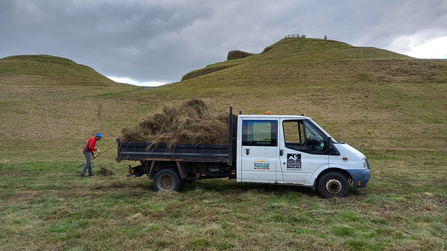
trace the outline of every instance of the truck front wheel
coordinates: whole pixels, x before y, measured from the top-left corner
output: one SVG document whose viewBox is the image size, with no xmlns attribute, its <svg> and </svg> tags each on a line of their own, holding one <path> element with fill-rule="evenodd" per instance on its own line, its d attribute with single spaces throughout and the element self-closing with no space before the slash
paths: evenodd
<svg viewBox="0 0 447 251">
<path fill-rule="evenodd" d="M 153 186 L 155 191 L 176 191 L 180 190 L 182 185 L 182 181 L 179 174 L 176 170 L 172 169 L 163 169 L 156 174 L 153 180 Z"/>
<path fill-rule="evenodd" d="M 338 172 L 333 171 L 323 174 L 318 181 L 317 187 L 320 194 L 323 198 L 342 197 L 346 197 L 349 193 L 349 184 L 347 178 L 342 174 Z"/>
</svg>

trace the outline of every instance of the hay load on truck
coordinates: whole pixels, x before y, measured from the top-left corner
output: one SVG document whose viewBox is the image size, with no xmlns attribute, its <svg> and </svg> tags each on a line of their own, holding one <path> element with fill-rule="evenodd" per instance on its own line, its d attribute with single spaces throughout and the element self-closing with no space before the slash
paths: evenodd
<svg viewBox="0 0 447 251">
<path fill-rule="evenodd" d="M 178 143 L 166 142 L 134 142 L 117 139 L 118 147 L 117 161 L 137 161 L 140 165 L 133 167 L 129 165 L 128 176 L 140 177 L 146 174 L 153 182 L 153 186 L 156 191 L 177 191 L 181 189 L 183 182 L 203 179 L 224 178 L 235 179 L 239 182 L 264 183 L 302 186 L 310 188 L 319 193 L 323 198 L 340 197 L 345 197 L 349 194 L 350 186 L 354 188 L 366 188 L 371 175 L 369 165 L 366 156 L 351 146 L 333 139 L 329 134 L 310 118 L 302 115 L 250 115 L 240 114 L 234 117 L 231 107 L 227 122 L 226 143 L 207 143 L 187 142 L 174 140 Z M 189 138 L 185 134 L 181 138 Z"/>
</svg>

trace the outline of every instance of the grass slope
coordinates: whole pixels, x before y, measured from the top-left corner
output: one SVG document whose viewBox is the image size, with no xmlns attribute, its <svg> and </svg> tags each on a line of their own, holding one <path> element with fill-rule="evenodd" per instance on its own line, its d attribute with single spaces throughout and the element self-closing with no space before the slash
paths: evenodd
<svg viewBox="0 0 447 251">
<path fill-rule="evenodd" d="M 0 162 L 19 161 L 47 161 L 46 156 L 54 156 L 61 159 L 71 159 L 87 136 L 91 136 L 96 131 L 103 131 L 109 134 L 118 129 L 110 126 L 116 118 L 114 112 L 120 112 L 125 117 L 123 110 L 125 105 L 121 106 L 118 102 L 103 102 L 105 97 L 138 89 L 138 87 L 116 83 L 86 66 L 80 65 L 70 60 L 46 55 L 9 56 L 0 60 L 0 110 L 3 118 L 0 127 L 0 151 L 2 155 Z"/>
<path fill-rule="evenodd" d="M 53 81 L 44 83 L 51 86 L 51 84 L 78 85 L 92 85 L 103 86 L 115 84 L 114 82 L 98 73 L 89 67 L 82 65 L 80 65 L 68 59 L 46 55 L 22 55 L 18 56 L 12 56 L 1 59 L 0 76 L 38 76 L 52 79 Z"/>
<path fill-rule="evenodd" d="M 87 85 L 73 85 L 78 78 L 68 74 L 61 78 L 52 75 L 52 68 L 44 67 L 32 74 L 4 59 L 0 60 L 0 110 L 4 119 L 0 129 L 1 151 L 0 168 L 0 249 L 22 249 L 121 250 L 124 246 L 128 249 L 159 250 L 298 250 L 445 250 L 447 243 L 447 168 L 446 163 L 447 119 L 447 60 L 421 60 L 374 48 L 360 48 L 334 41 L 288 38 L 268 47 L 261 53 L 238 59 L 213 64 L 193 72 L 187 80 L 148 90 L 125 94 L 132 87 L 109 82 L 98 86 L 94 76 Z M 135 124 L 144 114 L 158 112 L 166 105 L 178 104 L 198 97 L 218 109 L 227 110 L 230 105 L 244 113 L 264 113 L 267 109 L 276 114 L 305 114 L 313 118 L 335 138 L 350 143 L 368 156 L 372 171 L 372 179 L 367 188 L 352 191 L 348 198 L 323 200 L 309 189 L 238 183 L 226 180 L 210 180 L 187 184 L 180 193 L 155 193 L 146 178 L 127 179 L 124 175 L 128 163 L 114 163 L 114 153 L 108 152 L 96 160 L 93 168 L 106 167 L 114 171 L 117 175 L 79 180 L 77 166 L 83 162 L 80 152 L 86 139 L 99 129 L 105 137 L 98 145 L 101 150 L 113 144 L 122 127 Z M 60 73 L 77 71 L 61 67 Z"/>
</svg>

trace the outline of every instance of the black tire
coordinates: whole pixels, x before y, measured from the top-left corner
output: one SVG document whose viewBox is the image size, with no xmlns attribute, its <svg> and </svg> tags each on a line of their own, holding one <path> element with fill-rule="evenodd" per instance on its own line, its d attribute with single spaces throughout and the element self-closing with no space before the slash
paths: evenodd
<svg viewBox="0 0 447 251">
<path fill-rule="evenodd" d="M 333 171 L 323 174 L 318 181 L 317 187 L 320 194 L 323 198 L 344 197 L 346 197 L 349 193 L 349 185 L 348 180 L 344 174 L 337 172 Z"/>
<path fill-rule="evenodd" d="M 156 174 L 153 180 L 153 186 L 155 191 L 177 191 L 181 189 L 182 185 L 182 181 L 179 174 L 177 170 L 171 169 L 163 169 Z"/>
</svg>

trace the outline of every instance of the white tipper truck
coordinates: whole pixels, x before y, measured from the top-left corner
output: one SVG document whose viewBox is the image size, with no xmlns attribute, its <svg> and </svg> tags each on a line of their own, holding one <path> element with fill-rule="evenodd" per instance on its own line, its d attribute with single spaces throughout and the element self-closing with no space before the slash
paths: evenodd
<svg viewBox="0 0 447 251">
<path fill-rule="evenodd" d="M 230 109 L 229 144 L 179 144 L 172 147 L 167 144 L 159 143 L 148 151 L 149 142 L 123 142 L 118 138 L 118 152 L 117 161 L 127 160 L 140 162 L 139 166 L 133 167 L 129 166 L 128 175 L 140 177 L 146 174 L 153 183 L 154 189 L 158 191 L 176 191 L 180 190 L 184 181 L 194 181 L 199 179 L 222 178 L 235 179 L 240 182 L 263 183 L 302 186 L 311 188 L 325 198 L 338 197 L 345 197 L 349 194 L 350 188 L 362 188 L 366 187 L 371 176 L 370 168 L 366 156 L 351 146 L 333 139 L 328 133 L 310 118 L 302 115 L 247 115 L 239 114 L 234 124 L 231 107 Z"/>
</svg>

